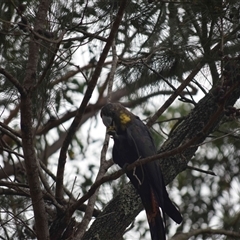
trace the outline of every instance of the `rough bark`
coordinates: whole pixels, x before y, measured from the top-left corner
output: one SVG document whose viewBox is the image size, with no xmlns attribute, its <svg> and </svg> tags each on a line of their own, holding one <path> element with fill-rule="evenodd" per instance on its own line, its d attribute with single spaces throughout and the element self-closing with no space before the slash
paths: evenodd
<svg viewBox="0 0 240 240">
<path fill-rule="evenodd" d="M 35 223 L 37 239 L 41 239 L 44 240 L 49 239 L 48 226 L 48 221 L 46 212 L 45 207 L 45 203 L 43 197 L 39 175 L 38 166 L 37 160 L 34 147 L 34 142 L 32 126 L 32 105 L 31 101 L 28 96 L 27 98 L 21 98 L 21 124 L 22 140 L 25 166 L 29 185 L 31 198 L 33 207 Z"/>
<path fill-rule="evenodd" d="M 93 224 L 90 230 L 86 233 L 82 239 L 83 240 L 112 239 L 122 239 L 123 234 L 127 227 L 131 224 L 133 220 L 139 213 L 142 209 L 142 204 L 140 198 L 131 184 L 129 182 L 119 193 L 106 207 Z"/>
</svg>

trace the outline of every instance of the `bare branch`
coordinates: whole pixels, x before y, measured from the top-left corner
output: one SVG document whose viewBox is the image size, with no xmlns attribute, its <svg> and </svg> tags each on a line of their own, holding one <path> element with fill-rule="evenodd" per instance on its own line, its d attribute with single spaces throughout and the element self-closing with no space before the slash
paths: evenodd
<svg viewBox="0 0 240 240">
<path fill-rule="evenodd" d="M 93 33 L 88 32 L 81 29 L 77 30 L 80 32 L 85 36 L 83 37 L 75 37 L 62 40 L 65 42 L 70 41 L 82 41 L 86 38 L 88 37 L 90 38 L 94 38 L 100 40 L 104 42 L 107 42 L 107 39 L 101 36 L 98 35 L 103 31 L 101 31 L 97 32 L 93 34 Z"/>
<path fill-rule="evenodd" d="M 7 148 L 0 146 L 0 150 L 5 151 L 12 154 L 16 155 L 16 156 L 24 158 L 24 156 L 23 155 L 16 152 L 8 148 Z"/>
<path fill-rule="evenodd" d="M 201 172 L 207 174 L 209 174 L 215 176 L 217 175 L 212 171 L 209 171 L 194 167 L 190 166 L 185 167 L 188 169 L 189 169 Z"/>
<path fill-rule="evenodd" d="M 26 93 L 24 89 L 17 79 L 12 75 L 4 69 L 0 67 L 0 73 L 1 73 L 15 86 L 21 95 L 25 95 Z"/>
<path fill-rule="evenodd" d="M 0 125 L 2 128 L 1 127 L 2 131 L 6 131 L 7 129 L 8 133 L 5 132 L 3 132 L 10 135 L 8 136 L 13 136 L 11 137 L 13 138 L 17 136 L 17 137 L 21 138 L 21 133 L 18 132 L 13 129 L 4 123 L 0 122 Z M 11 134 L 11 135 L 9 134 L 12 133 Z M 18 141 L 17 139 L 16 141 Z"/>
</svg>

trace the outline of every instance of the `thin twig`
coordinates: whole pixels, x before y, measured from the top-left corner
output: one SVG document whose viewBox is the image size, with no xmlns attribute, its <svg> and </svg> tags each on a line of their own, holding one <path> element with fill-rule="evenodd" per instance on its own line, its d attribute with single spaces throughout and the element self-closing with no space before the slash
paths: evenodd
<svg viewBox="0 0 240 240">
<path fill-rule="evenodd" d="M 217 175 L 212 171 L 206 170 L 202 170 L 202 169 L 190 166 L 187 166 L 187 169 L 189 169 L 204 173 L 209 174 L 215 176 Z"/>
<path fill-rule="evenodd" d="M 155 74 L 167 84 L 173 91 L 177 91 L 177 90 L 166 78 L 150 66 L 144 61 L 142 61 L 143 64 Z M 182 97 L 182 95 L 180 91 L 179 95 Z"/>
<path fill-rule="evenodd" d="M 56 56 L 59 49 L 59 47 L 61 43 L 61 41 L 60 41 L 54 46 L 54 50 L 50 52 L 52 53 L 52 54 L 48 63 L 43 70 L 43 72 L 41 76 L 39 78 L 38 82 L 35 84 L 34 89 L 38 87 L 40 87 L 38 86 L 42 83 L 46 76 L 48 71 L 50 71 L 52 66 L 54 62 L 54 60 Z M 63 34 L 62 37 L 63 39 Z"/>
<path fill-rule="evenodd" d="M 225 133 L 224 135 L 217 137 L 213 137 L 215 138 L 207 141 L 202 142 L 204 143 L 200 143 L 194 146 L 201 146 L 206 144 L 209 143 L 213 142 L 220 139 L 223 139 L 224 137 L 231 136 L 233 137 L 234 135 L 232 134 L 236 133 L 236 135 L 239 130 L 240 132 L 240 129 L 239 128 L 235 129 L 235 130 L 228 133 Z"/>
<path fill-rule="evenodd" d="M 17 183 L 12 181 L 8 182 L 10 181 L 6 181 L 0 180 L 0 186 L 6 186 L 10 188 L 12 188 L 16 190 L 16 188 L 20 188 L 20 187 L 24 188 L 28 188 L 30 187 L 26 184 L 22 183 Z"/>
<path fill-rule="evenodd" d="M 15 86 L 21 95 L 26 95 L 26 91 L 25 90 L 17 79 L 7 71 L 4 69 L 0 67 L 0 73 L 1 73 Z"/>
<path fill-rule="evenodd" d="M 44 163 L 40 160 L 39 161 L 39 162 L 41 166 L 42 169 L 55 181 L 56 181 L 56 177 L 55 174 L 50 171 Z M 64 192 L 68 195 L 69 199 L 73 199 L 71 200 L 75 201 L 75 199 L 69 190 L 64 186 Z"/>
<path fill-rule="evenodd" d="M 8 148 L 0 146 L 0 150 L 5 151 L 9 153 L 13 154 L 19 157 L 24 158 L 24 156 L 23 155 L 16 152 Z"/>
<path fill-rule="evenodd" d="M 92 68 L 95 68 L 95 64 L 90 63 L 82 67 L 77 67 L 77 69 L 75 70 L 71 70 L 61 77 L 55 80 L 54 80 L 51 82 L 49 87 L 51 87 L 51 88 L 59 83 L 65 82 L 72 77 L 79 73 Z M 104 64 L 104 66 L 106 66 L 112 63 L 112 61 L 106 61 Z"/>
<path fill-rule="evenodd" d="M 82 41 L 87 38 L 96 39 L 103 41 L 101 42 L 106 42 L 107 40 L 107 39 L 99 35 L 102 31 L 102 30 L 93 34 L 93 33 L 88 32 L 81 29 L 78 29 L 79 32 L 83 33 L 84 36 L 82 37 L 74 37 L 62 40 L 64 41 L 62 42 L 75 41 Z"/>
<path fill-rule="evenodd" d="M 0 127 L 0 132 L 1 132 L 9 137 L 16 142 L 18 146 L 22 146 L 22 144 L 20 140 L 13 134 L 4 128 Z"/>
</svg>

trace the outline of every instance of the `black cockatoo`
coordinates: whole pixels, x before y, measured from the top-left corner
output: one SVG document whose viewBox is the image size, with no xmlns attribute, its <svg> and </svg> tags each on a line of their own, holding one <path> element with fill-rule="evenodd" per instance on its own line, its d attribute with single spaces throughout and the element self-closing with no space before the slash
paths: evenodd
<svg viewBox="0 0 240 240">
<path fill-rule="evenodd" d="M 142 158 L 145 158 L 157 154 L 156 148 L 150 133 L 147 127 L 140 119 L 118 103 L 109 103 L 104 106 L 101 111 L 101 116 L 104 124 L 107 128 L 107 133 L 113 137 L 114 143 L 112 155 L 113 155 L 113 161 L 123 168 L 128 164 L 130 164 Z M 152 240 L 166 240 L 165 227 L 165 213 L 174 220 L 178 224 L 182 222 L 182 216 L 169 198 L 164 182 L 162 173 L 160 167 L 156 161 L 154 161 L 140 166 L 126 173 L 131 182 L 134 186 L 139 194 L 146 212 L 151 234 Z M 159 208 L 159 206 L 161 209 L 161 213 Z"/>
</svg>

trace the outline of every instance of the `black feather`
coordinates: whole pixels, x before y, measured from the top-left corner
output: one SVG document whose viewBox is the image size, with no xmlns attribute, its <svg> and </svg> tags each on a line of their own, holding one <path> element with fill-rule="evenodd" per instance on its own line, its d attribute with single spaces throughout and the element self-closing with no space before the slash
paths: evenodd
<svg viewBox="0 0 240 240">
<path fill-rule="evenodd" d="M 179 223 L 183 220 L 181 215 L 169 198 L 164 182 L 162 173 L 159 164 L 155 161 L 137 167 L 131 171 L 127 172 L 127 175 L 139 194 L 140 196 L 148 218 L 152 240 L 166 240 L 165 231 L 165 213 L 175 221 Z M 107 104 L 102 110 L 101 114 L 102 118 L 104 115 L 112 118 L 112 126 L 106 126 L 111 128 L 111 133 L 113 136 L 114 141 L 113 152 L 113 159 L 122 169 L 128 164 L 130 164 L 142 158 L 145 158 L 157 154 L 156 148 L 150 133 L 146 125 L 136 116 L 119 104 Z M 121 121 L 123 116 L 127 117 L 127 121 Z M 160 206 L 162 213 L 162 215 L 159 209 Z M 115 132 L 113 133 L 112 128 Z"/>
</svg>

